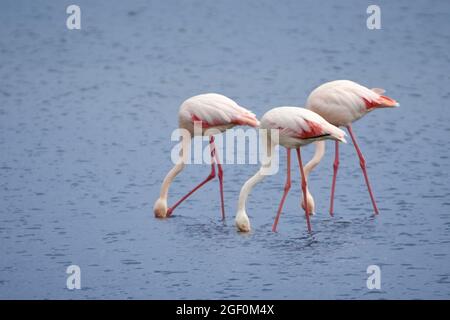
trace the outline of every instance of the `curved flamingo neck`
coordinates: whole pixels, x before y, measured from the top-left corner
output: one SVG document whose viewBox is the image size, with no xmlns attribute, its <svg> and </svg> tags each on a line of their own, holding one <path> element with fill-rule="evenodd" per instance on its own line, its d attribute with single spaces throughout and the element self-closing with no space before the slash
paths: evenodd
<svg viewBox="0 0 450 320">
<path fill-rule="evenodd" d="M 255 185 L 263 180 L 264 176 L 263 172 L 265 168 L 261 167 L 256 174 L 246 181 L 241 190 L 238 202 L 238 212 L 242 212 L 245 211 L 246 203 L 248 197 L 251 191 Z"/>
<path fill-rule="evenodd" d="M 314 143 L 316 144 L 315 152 L 312 159 L 304 166 L 304 171 L 306 179 L 307 178 L 312 170 L 319 164 L 323 157 L 325 153 L 325 141 L 318 141 Z"/>
<path fill-rule="evenodd" d="M 318 141 L 314 143 L 316 144 L 315 152 L 312 159 L 304 166 L 304 172 L 306 181 L 307 181 L 310 173 L 320 162 L 322 159 L 325 153 L 325 141 Z M 308 187 L 309 183 L 306 188 L 307 197 L 309 198 L 308 202 L 314 204 L 314 199 Z"/>
<path fill-rule="evenodd" d="M 238 214 L 245 214 L 246 201 L 250 193 L 254 186 L 263 180 L 266 175 L 272 164 L 272 158 L 275 146 L 270 140 L 266 144 L 266 156 L 267 162 L 263 163 L 259 170 L 256 173 L 256 174 L 246 181 L 242 188 L 239 196 L 238 207 Z"/>
<path fill-rule="evenodd" d="M 175 178 L 184 168 L 187 161 L 187 157 L 189 153 L 190 144 L 191 138 L 184 135 L 183 134 L 182 139 L 181 147 L 179 155 L 180 156 L 178 161 L 165 177 L 161 186 L 160 195 L 160 199 L 167 200 L 169 189 L 171 184 Z"/>
</svg>

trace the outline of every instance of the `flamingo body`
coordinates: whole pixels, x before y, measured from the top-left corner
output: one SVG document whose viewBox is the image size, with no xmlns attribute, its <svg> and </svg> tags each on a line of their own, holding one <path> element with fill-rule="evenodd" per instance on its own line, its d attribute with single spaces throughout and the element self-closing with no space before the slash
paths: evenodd
<svg viewBox="0 0 450 320">
<path fill-rule="evenodd" d="M 297 148 L 318 140 L 323 140 L 326 138 L 333 138 L 340 141 L 345 142 L 345 132 L 329 123 L 319 115 L 309 110 L 303 108 L 286 106 L 274 108 L 267 112 L 261 119 L 260 129 L 277 129 L 279 133 L 279 144 L 287 148 Z"/>
<path fill-rule="evenodd" d="M 306 108 L 315 112 L 320 115 L 329 122 L 336 126 L 347 126 L 359 119 L 368 113 L 378 108 L 400 106 L 396 101 L 388 97 L 382 95 L 384 89 L 370 89 L 349 80 L 337 80 L 323 84 L 312 91 L 307 100 L 306 104 Z"/>
<path fill-rule="evenodd" d="M 201 122 L 202 129 L 201 134 L 206 135 L 206 130 L 213 128 L 221 132 L 222 132 L 237 125 L 248 125 L 254 127 L 258 126 L 259 123 L 255 115 L 250 111 L 245 108 L 240 106 L 233 100 L 225 96 L 214 93 L 208 93 L 192 97 L 184 101 L 180 107 L 179 114 L 179 126 L 189 131 L 194 136 L 194 122 Z"/>
</svg>

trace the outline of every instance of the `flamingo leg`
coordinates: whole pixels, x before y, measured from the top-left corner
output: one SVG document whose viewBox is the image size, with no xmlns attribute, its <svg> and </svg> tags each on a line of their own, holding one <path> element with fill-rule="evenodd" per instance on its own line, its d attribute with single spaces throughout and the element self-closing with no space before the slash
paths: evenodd
<svg viewBox="0 0 450 320">
<path fill-rule="evenodd" d="M 306 178 L 303 167 L 302 161 L 300 147 L 296 149 L 298 160 L 298 161 L 301 173 L 301 177 L 302 181 L 301 183 L 304 200 L 305 208 L 305 214 L 307 223 L 308 231 L 311 232 L 310 216 L 309 209 L 307 201 L 307 185 Z"/>
<path fill-rule="evenodd" d="M 222 164 L 220 163 L 218 153 L 213 140 L 212 145 L 213 143 L 214 154 L 215 160 L 217 164 L 218 170 L 218 175 L 220 192 L 221 202 L 221 208 L 222 220 L 225 220 L 225 213 L 224 200 L 223 181 L 223 173 Z"/>
<path fill-rule="evenodd" d="M 172 206 L 167 210 L 167 218 L 171 215 L 175 208 L 185 200 L 191 195 L 205 184 L 216 177 L 215 168 L 215 162 L 214 157 L 215 153 L 214 142 L 214 138 L 212 135 L 210 138 L 209 146 L 210 144 L 211 156 L 211 171 L 207 178 L 199 184 L 193 189 L 179 200 Z"/>
<path fill-rule="evenodd" d="M 329 212 L 331 216 L 333 216 L 334 208 L 334 203 L 335 187 L 337 175 L 339 164 L 339 142 L 337 141 L 335 141 L 335 158 L 333 166 L 333 175 L 331 193 L 330 206 L 330 210 Z"/>
<path fill-rule="evenodd" d="M 291 169 L 291 151 L 288 147 L 287 149 L 287 176 L 283 194 L 277 213 L 272 229 L 273 232 L 276 232 L 277 225 L 279 220 L 284 203 L 291 186 L 291 177 L 290 173 Z"/>
<path fill-rule="evenodd" d="M 348 130 L 354 145 L 357 153 L 360 160 L 360 165 L 364 175 L 365 180 L 369 193 L 373 206 L 376 215 L 379 213 L 375 199 L 370 185 L 366 168 L 366 163 L 363 155 L 358 145 L 354 134 L 353 133 L 351 125 L 347 126 Z"/>
</svg>

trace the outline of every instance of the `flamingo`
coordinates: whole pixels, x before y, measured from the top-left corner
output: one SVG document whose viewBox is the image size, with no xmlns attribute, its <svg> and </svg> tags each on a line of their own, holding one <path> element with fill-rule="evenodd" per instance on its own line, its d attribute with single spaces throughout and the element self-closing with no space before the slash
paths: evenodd
<svg viewBox="0 0 450 320">
<path fill-rule="evenodd" d="M 205 184 L 215 178 L 216 174 L 215 167 L 215 163 L 217 162 L 218 175 L 220 191 L 221 207 L 222 219 L 225 219 L 224 199 L 223 190 L 223 172 L 215 146 L 214 139 L 214 134 L 224 131 L 238 125 L 248 125 L 254 127 L 258 126 L 259 122 L 254 114 L 250 111 L 240 106 L 234 101 L 229 98 L 219 94 L 211 93 L 194 96 L 188 99 L 181 104 L 179 112 L 179 128 L 185 130 L 188 134 L 182 136 L 180 155 L 180 159 L 168 173 L 165 178 L 162 184 L 159 197 L 154 204 L 154 211 L 155 217 L 160 218 L 169 217 L 177 206 Z M 204 180 L 168 209 L 167 202 L 169 188 L 172 182 L 175 178 L 184 168 L 187 161 L 187 155 L 190 148 L 191 138 L 195 135 L 209 136 L 209 143 L 211 159 L 211 171 L 205 180 Z M 196 125 L 200 126 L 201 130 L 193 130 Z"/>
<path fill-rule="evenodd" d="M 253 187 L 263 179 L 265 175 L 265 171 L 270 166 L 275 146 L 278 144 L 286 148 L 287 152 L 287 177 L 282 198 L 279 205 L 272 231 L 276 231 L 279 218 L 288 192 L 291 186 L 290 168 L 291 160 L 291 148 L 296 149 L 302 180 L 301 184 L 306 205 L 307 203 L 306 194 L 307 183 L 302 162 L 300 148 L 312 142 L 328 139 L 345 142 L 345 132 L 329 123 L 319 115 L 309 110 L 302 108 L 285 106 L 287 107 L 279 107 L 269 110 L 261 119 L 260 129 L 271 130 L 267 133 L 265 146 L 267 153 L 268 161 L 261 166 L 257 173 L 244 184 L 241 190 L 238 203 L 238 208 L 235 220 L 236 228 L 242 232 L 250 232 L 250 222 L 246 212 L 246 201 Z M 307 205 L 304 207 L 308 231 L 311 232 L 310 215 Z M 276 130 L 279 135 L 274 135 L 272 130 Z"/>
<path fill-rule="evenodd" d="M 366 162 L 357 142 L 356 137 L 352 129 L 352 123 L 375 109 L 398 107 L 399 103 L 393 99 L 384 95 L 385 89 L 376 88 L 370 89 L 349 80 L 337 80 L 323 84 L 312 91 L 307 100 L 306 104 L 306 108 L 322 116 L 325 120 L 338 127 L 343 126 L 347 128 L 359 159 L 360 164 L 376 216 L 379 212 L 370 184 L 366 167 Z M 335 158 L 333 166 L 333 173 L 330 206 L 330 215 L 333 216 L 334 206 L 334 199 L 336 179 L 339 165 L 339 143 L 335 142 Z M 319 163 L 323 156 L 325 151 L 325 141 L 316 142 L 316 150 L 314 156 L 306 166 L 307 170 L 307 176 L 314 167 Z M 308 204 L 310 210 L 314 210 L 314 201 L 312 196 L 307 189 Z M 301 206 L 305 206 L 304 202 Z"/>
</svg>

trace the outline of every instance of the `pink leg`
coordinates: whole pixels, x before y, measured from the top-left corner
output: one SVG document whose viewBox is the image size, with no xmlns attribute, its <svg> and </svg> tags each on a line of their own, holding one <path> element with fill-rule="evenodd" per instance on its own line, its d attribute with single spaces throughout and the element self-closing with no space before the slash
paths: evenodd
<svg viewBox="0 0 450 320">
<path fill-rule="evenodd" d="M 225 220 L 225 214 L 224 201 L 223 182 L 223 173 L 222 164 L 220 163 L 218 154 L 214 143 L 213 141 L 214 155 L 217 164 L 218 170 L 218 175 L 220 192 L 221 202 L 221 206 L 222 220 Z"/>
<path fill-rule="evenodd" d="M 333 216 L 334 208 L 334 201 L 335 187 L 337 174 L 338 170 L 339 162 L 339 142 L 337 141 L 335 141 L 335 160 L 333 166 L 333 172 L 334 170 L 333 176 L 331 192 L 330 209 L 330 215 Z"/>
<path fill-rule="evenodd" d="M 272 229 L 273 232 L 276 232 L 276 230 L 279 219 L 286 197 L 291 186 L 291 178 L 290 174 L 291 168 L 290 162 L 291 164 L 291 155 L 290 151 L 291 151 L 288 147 L 287 149 L 287 176 L 283 194 L 274 223 Z"/>
<path fill-rule="evenodd" d="M 304 196 L 305 212 L 308 230 L 310 232 L 311 232 L 310 215 L 307 200 L 307 184 L 303 167 L 301 156 L 300 148 L 297 148 L 296 150 L 300 169 L 302 182 L 301 183 L 303 195 Z"/>
<path fill-rule="evenodd" d="M 168 209 L 167 213 L 167 217 L 169 217 L 177 206 L 180 204 L 192 194 L 200 188 L 205 184 L 214 178 L 216 174 L 215 171 L 215 165 L 214 156 L 215 152 L 214 145 L 214 138 L 212 135 L 210 139 L 211 159 L 211 171 L 207 178 L 198 185 L 183 197 L 171 207 Z"/>
<path fill-rule="evenodd" d="M 366 169 L 366 165 L 365 160 L 360 150 L 355 137 L 353 133 L 351 125 L 347 126 L 348 130 L 354 145 L 357 153 L 360 160 L 360 165 L 364 175 L 365 180 L 369 193 L 372 203 L 374 208 L 375 214 L 379 214 L 378 209 L 371 188 L 369 181 L 368 176 Z"/>
</svg>

